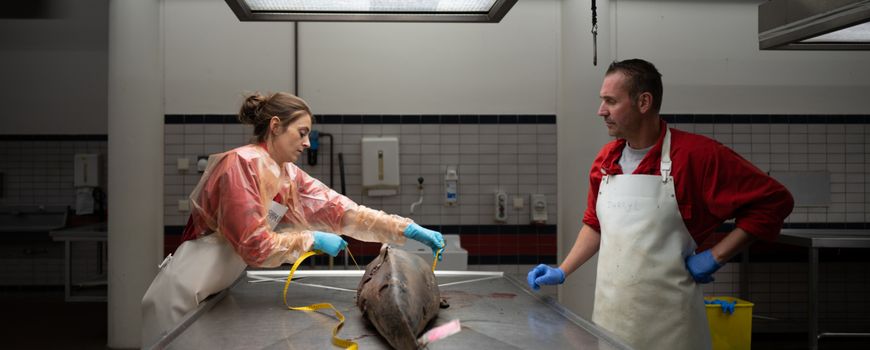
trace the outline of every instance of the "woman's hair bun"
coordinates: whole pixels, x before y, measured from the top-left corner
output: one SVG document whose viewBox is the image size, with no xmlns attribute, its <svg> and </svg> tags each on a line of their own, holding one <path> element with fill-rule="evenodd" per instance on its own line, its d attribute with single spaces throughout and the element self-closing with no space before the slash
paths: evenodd
<svg viewBox="0 0 870 350">
<path fill-rule="evenodd" d="M 266 97 L 258 93 L 254 93 L 254 94 L 247 96 L 241 107 L 238 117 L 240 122 L 244 124 L 252 124 L 256 126 L 262 105 L 266 102 Z"/>
</svg>

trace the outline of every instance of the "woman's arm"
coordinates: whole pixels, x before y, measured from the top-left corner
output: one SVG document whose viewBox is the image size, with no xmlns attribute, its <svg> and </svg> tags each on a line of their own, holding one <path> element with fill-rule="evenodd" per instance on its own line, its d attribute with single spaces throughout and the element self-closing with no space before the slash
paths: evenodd
<svg viewBox="0 0 870 350">
<path fill-rule="evenodd" d="M 347 197 L 338 193 L 292 164 L 288 164 L 288 172 L 296 185 L 305 221 L 309 224 L 309 229 L 320 229 L 349 236 L 362 241 L 392 243 L 403 243 L 405 239 L 403 232 L 413 221 L 406 218 L 365 207 L 357 204 Z"/>
</svg>

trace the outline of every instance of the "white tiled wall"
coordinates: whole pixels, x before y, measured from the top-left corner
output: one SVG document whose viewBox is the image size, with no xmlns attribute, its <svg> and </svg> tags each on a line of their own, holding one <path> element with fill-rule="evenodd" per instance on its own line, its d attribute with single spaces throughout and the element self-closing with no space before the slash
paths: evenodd
<svg viewBox="0 0 870 350">
<path fill-rule="evenodd" d="M 0 170 L 3 180 L 0 198 L 0 205 L 5 206 L 30 205 L 66 205 L 75 206 L 75 192 L 73 186 L 73 165 L 74 155 L 78 153 L 96 153 L 101 155 L 100 162 L 105 163 L 107 141 L 27 141 L 12 140 L 8 141 L 0 141 Z M 101 164 L 102 174 L 100 182 L 104 189 L 106 185 L 105 165 Z"/>
<path fill-rule="evenodd" d="M 870 124 L 707 124 L 671 123 L 671 127 L 711 137 L 730 147 L 764 171 L 828 171 L 830 175 L 831 204 L 826 206 L 806 207 L 797 206 L 785 223 L 866 223 L 870 217 L 866 204 L 870 199 L 870 165 L 867 154 L 870 148 Z M 766 331 L 805 331 L 808 270 L 807 262 L 751 262 L 749 301 L 755 303 L 754 314 L 776 319 L 757 319 L 754 329 Z M 826 262 L 820 264 L 820 319 L 823 326 L 836 331 L 856 331 L 856 327 L 866 330 L 870 323 L 870 304 L 863 297 L 870 294 L 870 262 Z M 740 293 L 739 263 L 731 263 L 715 274 L 716 281 L 703 287 L 706 295 L 730 296 L 738 297 Z"/>
<path fill-rule="evenodd" d="M 494 225 L 494 194 L 499 190 L 507 192 L 512 201 L 515 196 L 523 199 L 523 209 L 509 208 L 507 225 L 525 225 L 530 223 L 529 195 L 535 193 L 545 194 L 548 204 L 548 224 L 556 223 L 556 124 L 316 124 L 314 129 L 334 135 L 334 188 L 340 191 L 338 152 L 343 153 L 347 196 L 360 204 L 411 218 L 422 225 Z M 178 211 L 178 200 L 186 198 L 196 185 L 200 176 L 196 171 L 181 172 L 177 168 L 177 158 L 188 158 L 195 162 L 196 156 L 225 151 L 247 143 L 251 134 L 251 127 L 238 124 L 165 124 L 165 225 L 185 225 L 188 213 Z M 400 195 L 388 197 L 370 197 L 362 195 L 361 176 L 361 137 L 378 135 L 398 136 L 400 143 Z M 306 154 L 296 163 L 305 171 L 329 185 L 329 137 L 320 137 L 321 147 L 317 165 L 309 166 Z M 451 207 L 443 206 L 444 176 L 448 165 L 455 165 L 459 174 L 458 203 Z M 424 201 L 411 216 L 410 204 L 418 200 L 417 177 L 424 177 Z"/>
<path fill-rule="evenodd" d="M 75 192 L 73 186 L 73 164 L 74 154 L 83 153 L 95 153 L 100 155 L 101 167 L 101 187 L 106 188 L 106 141 L 26 140 L 1 140 L 0 145 L 0 172 L 3 178 L 0 199 L 0 206 L 75 206 Z M 0 242 L 0 286 L 43 285 L 63 285 L 63 243 L 49 241 L 47 232 L 25 234 L 40 236 L 29 239 L 20 239 L 24 233 L 4 232 L 7 239 Z M 74 266 L 74 276 L 93 277 L 98 255 L 90 253 L 96 245 L 80 244 L 73 247 L 73 252 L 76 259 Z"/>
<path fill-rule="evenodd" d="M 831 204 L 823 207 L 797 207 L 786 221 L 792 223 L 840 223 L 847 222 L 860 223 L 867 222 L 870 218 L 866 204 L 870 199 L 870 187 L 866 186 L 870 178 L 870 164 L 867 160 L 867 155 L 870 150 L 870 125 L 866 124 L 679 124 L 670 125 L 679 129 L 704 135 L 715 139 L 730 147 L 764 171 L 829 171 L 831 181 Z"/>
</svg>

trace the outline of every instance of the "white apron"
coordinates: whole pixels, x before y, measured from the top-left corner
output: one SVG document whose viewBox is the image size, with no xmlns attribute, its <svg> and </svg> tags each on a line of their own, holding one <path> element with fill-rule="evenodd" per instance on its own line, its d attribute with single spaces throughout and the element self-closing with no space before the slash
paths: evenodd
<svg viewBox="0 0 870 350">
<path fill-rule="evenodd" d="M 681 217 L 676 200 L 670 160 L 670 131 L 667 129 L 662 149 L 661 175 L 604 175 L 600 185 L 596 208 L 601 227 L 601 234 L 593 321 L 625 341 L 631 346 L 638 349 L 694 350 L 711 348 L 711 340 L 701 288 L 692 278 L 685 266 L 685 258 L 693 253 L 696 246 Z"/>
<path fill-rule="evenodd" d="M 215 233 L 200 238 L 183 242 L 177 249 L 174 255 L 170 255 L 163 263 L 159 272 L 144 295 L 142 302 L 143 321 L 142 336 L 143 347 L 152 344 L 163 334 L 179 323 L 181 319 L 207 297 L 228 287 L 237 279 L 247 266 L 222 235 Z"/>
</svg>

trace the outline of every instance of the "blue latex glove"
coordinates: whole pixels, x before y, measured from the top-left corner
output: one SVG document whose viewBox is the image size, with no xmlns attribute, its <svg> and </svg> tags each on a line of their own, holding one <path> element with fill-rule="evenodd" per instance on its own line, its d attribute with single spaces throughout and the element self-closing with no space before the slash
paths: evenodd
<svg viewBox="0 0 870 350">
<path fill-rule="evenodd" d="M 713 257 L 710 249 L 698 254 L 692 255 L 686 258 L 686 265 L 687 269 L 690 273 L 695 281 L 699 283 L 708 283 L 714 281 L 712 274 L 724 265 L 717 263 Z"/>
<path fill-rule="evenodd" d="M 342 250 L 346 248 L 347 242 L 337 235 L 336 234 L 318 231 L 314 231 L 313 234 L 314 238 L 314 242 L 312 246 L 312 250 L 320 251 L 334 257 Z"/>
<path fill-rule="evenodd" d="M 535 290 L 539 290 L 541 285 L 553 285 L 562 284 L 565 279 L 565 273 L 559 268 L 554 268 L 544 264 L 540 264 L 528 272 L 527 280 L 529 287 Z"/>
<path fill-rule="evenodd" d="M 723 312 L 729 314 L 733 314 L 737 301 L 730 302 L 723 300 L 717 299 L 713 299 L 715 300 L 705 300 L 705 304 L 717 304 L 721 307 Z"/>
<path fill-rule="evenodd" d="M 442 261 L 442 255 L 437 252 L 444 248 L 445 244 L 441 233 L 433 230 L 426 229 L 415 223 L 411 223 L 404 231 L 404 236 L 411 239 L 418 241 L 430 247 L 433 252 L 433 256 L 437 254 L 438 261 Z"/>
</svg>

